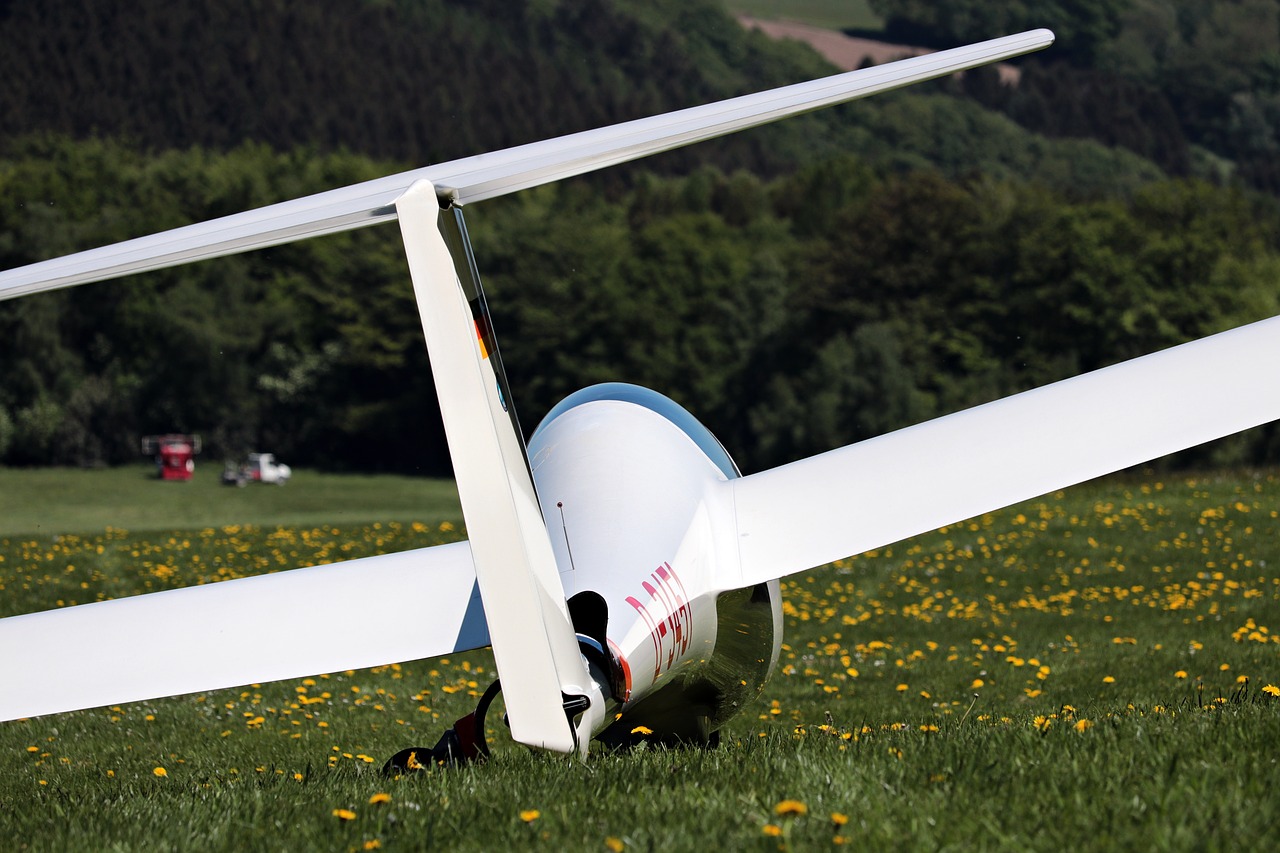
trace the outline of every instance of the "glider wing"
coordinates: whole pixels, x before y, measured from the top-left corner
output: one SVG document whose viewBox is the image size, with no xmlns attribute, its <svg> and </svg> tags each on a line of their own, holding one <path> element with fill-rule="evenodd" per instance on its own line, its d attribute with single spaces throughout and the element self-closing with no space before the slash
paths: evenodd
<svg viewBox="0 0 1280 853">
<path fill-rule="evenodd" d="M 1037 30 L 656 116 L 439 164 L 47 261 L 0 273 L 0 300 L 222 256 L 376 224 L 396 217 L 395 201 L 419 180 L 429 181 L 437 188 L 443 203 L 466 204 L 574 176 L 806 112 L 924 81 L 1047 47 L 1054 39 L 1049 30 Z"/>
<path fill-rule="evenodd" d="M 463 542 L 10 617 L 0 620 L 0 720 L 5 720 L 386 664 L 484 647 L 490 641 L 467 542 Z"/>
<path fill-rule="evenodd" d="M 1280 362 L 1280 316 L 1039 388 L 727 483 L 735 503 L 742 576 L 723 578 L 725 588 L 751 585 L 844 558 L 1280 418 L 1280 385 L 1274 373 Z"/>
</svg>

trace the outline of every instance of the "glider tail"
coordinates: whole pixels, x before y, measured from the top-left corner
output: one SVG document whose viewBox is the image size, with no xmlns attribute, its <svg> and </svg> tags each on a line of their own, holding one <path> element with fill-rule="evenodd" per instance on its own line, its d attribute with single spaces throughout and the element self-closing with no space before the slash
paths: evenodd
<svg viewBox="0 0 1280 853">
<path fill-rule="evenodd" d="M 564 753 L 586 748 L 595 714 L 603 713 L 603 700 L 588 702 L 587 730 L 582 738 L 565 708 L 600 698 L 581 655 L 527 461 L 523 439 L 512 408 L 460 211 L 440 208 L 434 186 L 419 181 L 396 204 L 457 483 L 513 737 L 526 744 Z"/>
</svg>

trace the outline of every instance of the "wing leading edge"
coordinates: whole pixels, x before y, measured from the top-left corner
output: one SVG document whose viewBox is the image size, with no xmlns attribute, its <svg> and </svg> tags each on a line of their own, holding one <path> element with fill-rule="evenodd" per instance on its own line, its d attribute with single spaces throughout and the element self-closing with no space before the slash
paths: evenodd
<svg viewBox="0 0 1280 853">
<path fill-rule="evenodd" d="M 1280 384 L 1275 375 L 1280 359 L 1280 317 L 1276 317 L 1016 395 L 760 473 L 729 481 L 735 503 L 741 576 L 732 568 L 722 582 L 726 588 L 748 586 L 844 558 L 1280 418 Z"/>
<path fill-rule="evenodd" d="M 490 641 L 467 542 L 463 542 L 0 619 L 0 721 L 418 659 L 483 647 Z"/>
</svg>

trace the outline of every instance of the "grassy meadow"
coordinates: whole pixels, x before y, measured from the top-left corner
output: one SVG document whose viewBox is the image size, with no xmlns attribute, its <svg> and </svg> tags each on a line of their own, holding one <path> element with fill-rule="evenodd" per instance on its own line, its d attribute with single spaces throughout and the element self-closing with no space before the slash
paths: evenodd
<svg viewBox="0 0 1280 853">
<path fill-rule="evenodd" d="M 381 521 L 413 521 L 423 517 L 456 521 L 462 518 L 453 481 L 385 475 L 331 474 L 308 470 L 296 471 L 285 486 L 255 484 L 239 488 L 222 485 L 219 466 L 197 462 L 196 474 L 188 481 L 159 481 L 151 464 L 86 470 L 67 468 L 0 468 L 0 535 L 100 532 L 109 527 L 136 532 L 244 524 L 307 526 L 321 523 L 338 524 Z"/>
<path fill-rule="evenodd" d="M 1280 815 L 1280 473 L 1252 472 L 1232 475 L 1107 478 L 786 580 L 786 644 L 781 665 L 761 697 L 728 726 L 719 750 L 596 752 L 584 763 L 528 752 L 498 738 L 489 764 L 388 780 L 377 772 L 385 757 L 408 745 L 432 745 L 444 728 L 469 711 L 494 674 L 490 656 L 479 653 L 0 724 L 0 833 L 16 850 L 489 849 L 522 846 L 575 850 L 810 849 L 1231 849 L 1270 846 Z M 199 493 L 197 484 L 147 484 L 166 501 L 141 516 L 157 523 L 135 529 L 117 522 L 109 529 L 85 506 L 49 504 L 37 530 L 0 533 L 0 616 L 450 540 L 461 534 L 451 509 L 430 505 L 416 516 L 402 514 L 391 493 L 430 485 L 391 483 L 384 501 L 363 515 L 349 508 L 352 489 L 331 489 L 332 509 L 255 505 L 256 519 L 191 514 L 169 496 Z M 301 473 L 291 485 L 211 492 L 209 499 L 279 501 L 310 486 Z M 282 613 L 303 637 L 347 616 L 339 600 L 324 612 Z M 5 522 L 45 501 L 37 489 L 15 503 L 6 478 L 38 472 L 0 472 Z M 408 602 L 403 618 L 432 619 L 429 602 Z"/>
</svg>

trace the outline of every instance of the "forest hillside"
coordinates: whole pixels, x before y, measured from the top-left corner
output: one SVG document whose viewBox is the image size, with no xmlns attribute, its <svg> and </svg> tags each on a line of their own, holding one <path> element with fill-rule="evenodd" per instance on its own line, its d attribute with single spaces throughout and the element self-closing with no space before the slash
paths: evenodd
<svg viewBox="0 0 1280 853">
<path fill-rule="evenodd" d="M 890 38 L 945 45 L 1043 23 L 1058 27 L 1060 44 L 1023 64 L 1018 87 L 978 72 L 786 122 L 623 169 L 466 209 L 518 408 L 528 430 L 564 394 L 597 380 L 637 381 L 670 395 L 707 423 L 746 470 L 758 469 L 1280 311 L 1280 211 L 1269 175 L 1279 1 L 1023 3 L 991 19 L 989 4 L 870 1 Z M 322 0 L 304 5 L 252 0 L 117 4 L 98 0 L 3 0 L 0 24 L 0 269 L 418 166 L 832 72 L 811 49 L 742 29 L 727 9 L 709 0 L 546 0 L 518 3 L 447 0 Z M 136 460 L 138 435 L 175 430 L 200 432 L 215 459 L 267 448 L 294 464 L 443 474 L 449 467 L 397 229 L 390 226 L 0 304 L 0 463 L 108 465 Z M 1271 427 L 1182 458 L 1185 464 L 1265 462 L 1280 458 L 1280 435 Z"/>
</svg>

